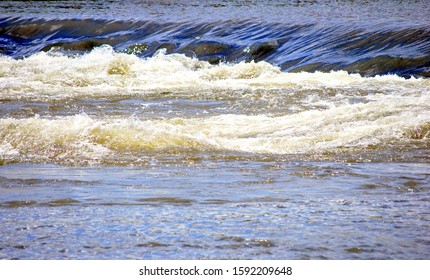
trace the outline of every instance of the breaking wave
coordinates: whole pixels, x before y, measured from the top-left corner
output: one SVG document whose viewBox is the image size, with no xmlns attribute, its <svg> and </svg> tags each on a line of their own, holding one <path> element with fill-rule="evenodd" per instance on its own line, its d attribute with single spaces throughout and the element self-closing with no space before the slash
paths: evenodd
<svg viewBox="0 0 430 280">
<path fill-rule="evenodd" d="M 106 44 L 121 52 L 132 53 L 141 57 L 152 57 L 159 49 L 166 49 L 167 53 L 179 53 L 215 64 L 222 62 L 238 63 L 244 61 L 266 61 L 287 72 L 306 72 L 341 70 L 368 76 L 387 74 L 395 74 L 407 77 L 414 76 L 428 77 L 430 72 L 430 32 L 427 26 L 406 26 L 402 28 L 382 27 L 378 30 L 374 27 L 340 24 L 335 27 L 311 23 L 264 22 L 253 20 L 232 20 L 209 22 L 171 22 L 128 20 L 80 19 L 50 19 L 4 18 L 0 20 L 0 52 L 7 56 L 18 58 L 30 56 L 41 51 L 60 51 L 69 55 L 85 53 Z"/>
</svg>

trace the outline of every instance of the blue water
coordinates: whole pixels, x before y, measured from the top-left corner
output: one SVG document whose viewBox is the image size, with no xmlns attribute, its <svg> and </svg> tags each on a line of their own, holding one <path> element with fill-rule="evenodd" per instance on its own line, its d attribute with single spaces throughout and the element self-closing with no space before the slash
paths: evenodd
<svg viewBox="0 0 430 280">
<path fill-rule="evenodd" d="M 10 186 L 2 189 L 3 196 L 15 201 L 2 202 L 2 239 L 0 245 L 3 258 L 44 259 L 255 259 L 423 259 L 429 258 L 428 221 L 429 215 L 428 164 L 364 164 L 350 164 L 323 162 L 254 162 L 220 161 L 181 166 L 155 165 L 149 168 L 117 167 L 74 167 L 29 165 L 7 166 L 1 169 L 2 183 Z"/>
<path fill-rule="evenodd" d="M 0 259 L 430 259 L 430 57 L 430 5 L 428 1 L 372 1 L 131 1 L 0 1 Z"/>
<path fill-rule="evenodd" d="M 362 3 L 352 3 L 348 1 L 249 1 L 208 1 L 198 4 L 191 4 L 186 1 L 127 1 L 124 5 L 119 1 L 103 2 L 71 1 L 37 2 L 12 2 L 4 1 L 0 7 L 3 11 L 0 21 L 0 50 L 6 55 L 16 57 L 28 56 L 42 50 L 46 51 L 52 48 L 60 48 L 71 53 L 83 53 L 103 44 L 108 44 L 119 50 L 134 52 L 143 57 L 152 56 L 159 48 L 166 48 L 169 53 L 183 53 L 216 63 L 224 61 L 264 60 L 277 65 L 288 71 L 320 71 L 341 70 L 368 75 L 393 73 L 405 76 L 416 75 L 428 76 L 429 66 L 429 4 L 425 1 L 378 1 Z"/>
</svg>

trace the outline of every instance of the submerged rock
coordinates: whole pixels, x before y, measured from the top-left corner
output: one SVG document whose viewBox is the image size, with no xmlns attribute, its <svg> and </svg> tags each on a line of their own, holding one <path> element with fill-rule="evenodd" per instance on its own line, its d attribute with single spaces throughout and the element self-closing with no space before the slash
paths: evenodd
<svg viewBox="0 0 430 280">
<path fill-rule="evenodd" d="M 222 54 L 233 47 L 230 45 L 214 41 L 194 41 L 182 47 L 177 51 L 181 53 L 192 52 L 198 57 L 203 56 L 205 56 L 218 54 Z"/>
<path fill-rule="evenodd" d="M 365 76 L 370 76 L 386 74 L 397 74 L 402 76 L 406 76 L 405 73 L 408 73 L 409 75 L 414 74 L 425 76 L 428 71 L 423 71 L 420 69 L 428 69 L 430 66 L 430 58 L 427 57 L 413 58 L 395 57 L 386 55 L 382 55 L 377 57 L 362 59 L 350 64 L 343 68 L 342 70 L 345 70 L 351 73 L 358 73 Z"/>
<path fill-rule="evenodd" d="M 279 43 L 277 40 L 275 40 L 264 42 L 252 44 L 249 48 L 249 53 L 251 57 L 251 59 L 256 61 L 264 59 L 264 58 L 279 47 Z"/>
<path fill-rule="evenodd" d="M 68 51 L 76 51 L 81 52 L 90 51 L 97 47 L 99 47 L 105 44 L 112 45 L 116 42 L 110 39 L 85 39 L 87 40 L 83 40 L 74 42 L 63 42 L 51 44 L 44 47 L 43 47 L 41 51 L 49 51 L 56 48 L 61 50 Z"/>
<path fill-rule="evenodd" d="M 166 51 L 166 53 L 171 53 L 175 52 L 178 47 L 179 46 L 175 43 L 167 42 L 169 43 L 162 43 L 157 46 L 154 50 L 157 51 L 163 49 L 167 50 Z"/>
</svg>

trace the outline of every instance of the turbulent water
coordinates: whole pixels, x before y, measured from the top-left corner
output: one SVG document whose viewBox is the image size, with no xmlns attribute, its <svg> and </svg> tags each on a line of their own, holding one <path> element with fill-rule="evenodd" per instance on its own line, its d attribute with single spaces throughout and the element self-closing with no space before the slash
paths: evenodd
<svg viewBox="0 0 430 280">
<path fill-rule="evenodd" d="M 371 3 L 347 1 L 142 1 L 1 1 L 0 9 L 0 258 L 7 259 L 202 259 L 428 259 L 430 250 L 430 62 L 430 4 L 426 1 L 381 1 Z"/>
</svg>

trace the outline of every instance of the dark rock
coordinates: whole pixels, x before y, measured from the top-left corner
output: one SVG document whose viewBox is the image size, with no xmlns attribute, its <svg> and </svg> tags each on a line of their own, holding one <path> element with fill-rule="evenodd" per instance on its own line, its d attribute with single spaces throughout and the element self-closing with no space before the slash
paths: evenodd
<svg viewBox="0 0 430 280">
<path fill-rule="evenodd" d="M 53 48 L 58 48 L 67 51 L 90 51 L 97 47 L 98 47 L 105 44 L 112 44 L 111 40 L 107 39 L 106 40 L 98 39 L 89 39 L 85 40 L 74 42 L 67 43 L 67 42 L 56 43 L 48 45 L 43 48 L 42 47 L 42 51 L 48 51 L 52 49 Z"/>
<path fill-rule="evenodd" d="M 279 42 L 276 40 L 265 42 L 252 44 L 249 48 L 249 54 L 251 55 L 251 59 L 254 60 L 262 60 L 279 47 Z"/>
<path fill-rule="evenodd" d="M 195 56 L 200 57 L 212 55 L 217 55 L 222 54 L 226 52 L 230 49 L 232 48 L 232 46 L 227 44 L 222 43 L 213 41 L 195 41 L 185 45 L 178 50 L 179 53 L 193 53 Z"/>
</svg>

